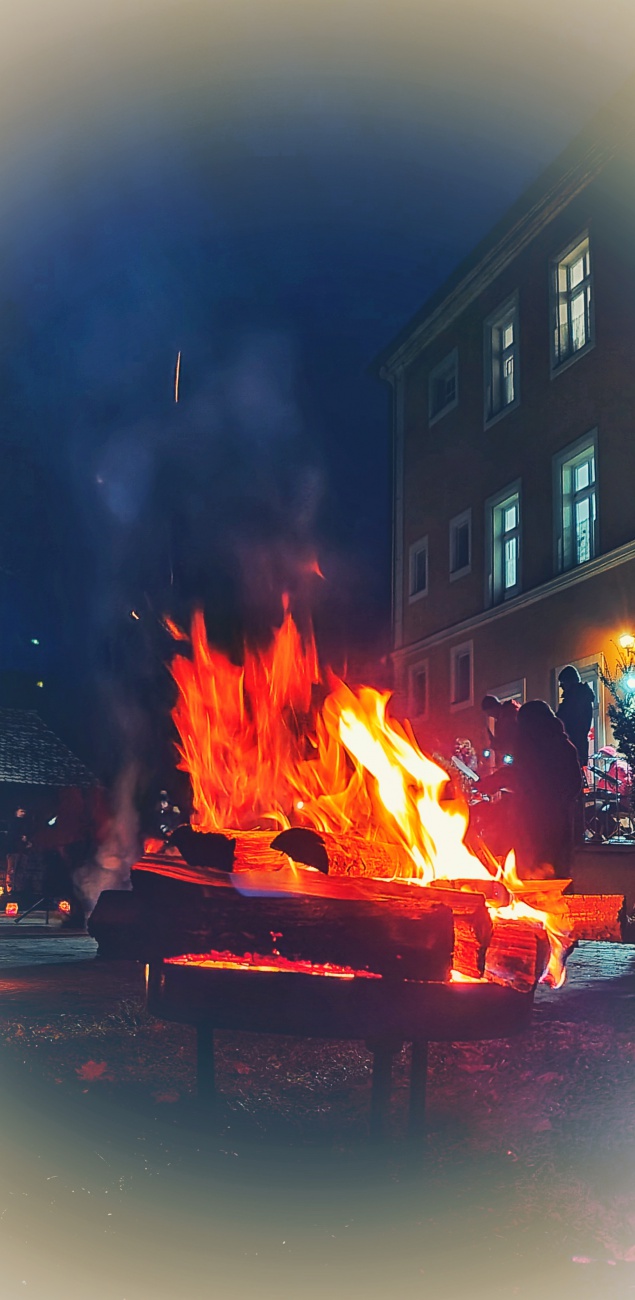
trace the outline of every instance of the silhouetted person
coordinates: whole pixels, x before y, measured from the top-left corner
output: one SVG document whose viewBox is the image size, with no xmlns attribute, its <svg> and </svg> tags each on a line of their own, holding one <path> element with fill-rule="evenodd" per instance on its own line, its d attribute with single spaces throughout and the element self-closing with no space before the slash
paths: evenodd
<svg viewBox="0 0 635 1300">
<path fill-rule="evenodd" d="M 554 875 L 566 875 L 570 866 L 573 847 L 573 827 L 574 809 L 582 787 L 581 771 L 576 749 L 566 736 L 561 722 L 544 701 L 535 700 L 523 705 L 518 712 L 516 747 L 513 764 L 500 769 L 483 783 L 489 792 L 506 786 L 513 792 L 514 804 L 512 836 L 519 876 L 524 879 L 541 879 Z"/>
<path fill-rule="evenodd" d="M 502 762 L 504 755 L 514 756 L 516 747 L 518 714 L 520 707 L 516 701 L 512 700 L 500 701 L 496 696 L 486 695 L 482 701 L 481 707 L 486 715 L 495 719 L 495 728 L 493 732 L 487 727 L 489 739 L 495 751 L 497 765 Z"/>
<path fill-rule="evenodd" d="M 589 756 L 589 743 L 588 739 L 593 719 L 594 695 L 590 684 L 582 682 L 579 672 L 572 664 L 561 669 L 558 679 L 562 694 L 562 699 L 556 715 L 561 722 L 569 739 L 576 747 L 581 767 L 587 767 Z"/>
</svg>

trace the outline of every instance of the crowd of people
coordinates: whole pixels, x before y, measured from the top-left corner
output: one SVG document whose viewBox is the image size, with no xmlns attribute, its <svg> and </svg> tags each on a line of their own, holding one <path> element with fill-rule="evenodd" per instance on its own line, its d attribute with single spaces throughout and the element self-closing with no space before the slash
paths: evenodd
<svg viewBox="0 0 635 1300">
<path fill-rule="evenodd" d="M 488 720 L 489 747 L 486 751 L 486 772 L 479 774 L 478 791 L 489 803 L 479 804 L 475 816 L 484 839 L 501 855 L 513 847 L 519 876 L 526 879 L 542 879 L 552 876 L 566 876 L 570 868 L 575 841 L 584 837 L 584 774 L 589 761 L 589 735 L 592 724 L 594 699 L 591 687 L 582 681 L 576 668 L 568 664 L 559 674 L 561 701 L 556 714 L 544 700 L 532 700 L 522 706 L 512 699 L 501 701 L 490 694 L 483 699 L 482 708 Z M 469 741 L 458 740 L 454 757 L 460 770 L 476 771 L 479 759 Z"/>
</svg>

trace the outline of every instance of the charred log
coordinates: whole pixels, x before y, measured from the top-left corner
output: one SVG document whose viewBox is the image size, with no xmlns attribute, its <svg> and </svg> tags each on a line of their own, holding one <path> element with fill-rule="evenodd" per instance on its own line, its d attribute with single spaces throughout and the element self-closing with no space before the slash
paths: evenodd
<svg viewBox="0 0 635 1300">
<path fill-rule="evenodd" d="M 494 982 L 504 984 L 520 992 L 530 992 L 544 972 L 549 958 L 549 943 L 545 931 L 536 923 L 516 919 L 494 918 L 492 938 L 487 953 L 485 971 L 487 978 Z"/>
<path fill-rule="evenodd" d="M 89 931 L 98 941 L 102 955 L 132 957 L 146 962 L 160 956 L 205 952 L 211 947 L 236 953 L 280 954 L 288 960 L 343 966 L 403 980 L 432 981 L 448 980 L 452 963 L 453 921 L 451 910 L 435 900 L 409 907 L 383 900 L 326 898 L 305 895 L 245 896 L 230 886 L 206 890 L 147 874 L 140 890 L 103 892 L 89 921 Z"/>
</svg>

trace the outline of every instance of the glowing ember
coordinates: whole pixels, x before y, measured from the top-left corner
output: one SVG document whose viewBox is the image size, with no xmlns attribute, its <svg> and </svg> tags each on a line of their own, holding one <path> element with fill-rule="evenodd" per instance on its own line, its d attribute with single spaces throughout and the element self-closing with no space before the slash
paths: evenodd
<svg viewBox="0 0 635 1300">
<path fill-rule="evenodd" d="M 5 914 L 12 917 L 17 916 L 19 908 L 17 903 L 10 902 L 6 904 L 5 910 Z"/>
<path fill-rule="evenodd" d="M 357 971 L 345 966 L 339 966 L 328 963 L 316 964 L 302 960 L 289 960 L 277 955 L 246 954 L 239 956 L 226 951 L 218 952 L 213 950 L 205 954 L 189 954 L 165 959 L 167 964 L 185 966 L 194 966 L 210 969 L 245 970 L 270 973 L 297 973 L 348 980 L 357 978 L 382 979 L 381 975 L 363 970 Z"/>
<path fill-rule="evenodd" d="M 328 671 L 321 672 L 313 633 L 302 637 L 285 603 L 283 620 L 266 650 L 246 650 L 240 666 L 209 645 L 202 612 L 195 613 L 191 626 L 191 655 L 176 654 L 170 668 L 180 692 L 172 715 L 179 735 L 180 765 L 191 777 L 194 810 L 193 825 L 202 831 L 217 832 L 303 826 L 325 833 L 350 834 L 398 848 L 396 875 L 426 886 L 439 880 L 503 880 L 512 897 L 507 909 L 496 908 L 499 915 L 528 919 L 547 929 L 553 949 L 547 977 L 555 985 L 563 979 L 563 957 L 568 945 L 561 894 L 568 881 L 529 883 L 518 880 L 512 858 L 502 867 L 492 859 L 490 871 L 465 844 L 469 810 L 462 796 L 453 790 L 446 772 L 420 750 L 410 729 L 387 716 L 390 694 L 365 686 L 354 689 Z M 180 640 L 183 634 L 166 620 L 165 626 Z"/>
<path fill-rule="evenodd" d="M 60 900 L 58 904 L 58 908 L 59 912 L 66 915 L 70 914 L 71 910 L 71 903 L 67 900 Z"/>
</svg>

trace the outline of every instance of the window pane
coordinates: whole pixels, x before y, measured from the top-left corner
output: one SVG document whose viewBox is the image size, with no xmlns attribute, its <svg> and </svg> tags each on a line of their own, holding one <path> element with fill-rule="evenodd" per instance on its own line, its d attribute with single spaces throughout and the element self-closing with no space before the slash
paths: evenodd
<svg viewBox="0 0 635 1300">
<path fill-rule="evenodd" d="M 581 465 L 577 466 L 575 470 L 575 490 L 578 491 L 589 486 L 590 482 L 590 466 L 588 460 Z"/>
<path fill-rule="evenodd" d="M 454 660 L 455 687 L 454 696 L 454 702 L 459 703 L 470 699 L 470 656 L 469 652 L 462 652 Z"/>
<path fill-rule="evenodd" d="M 517 504 L 515 502 L 510 506 L 503 508 L 503 532 L 508 533 L 515 529 L 517 525 Z"/>
<path fill-rule="evenodd" d="M 583 281 L 585 273 L 585 261 L 584 254 L 576 259 L 569 267 L 569 285 L 572 290 Z"/>
<path fill-rule="evenodd" d="M 468 566 L 470 562 L 470 547 L 469 524 L 465 522 L 454 528 L 453 533 L 452 560 L 452 572 L 458 571 Z"/>
<path fill-rule="evenodd" d="M 586 497 L 576 503 L 575 510 L 576 558 L 578 563 L 583 563 L 591 558 L 591 504 L 590 499 Z"/>
<path fill-rule="evenodd" d="M 502 343 L 503 349 L 507 349 L 513 345 L 514 337 L 514 325 L 512 320 L 503 326 L 502 331 Z"/>
<path fill-rule="evenodd" d="M 424 669 L 418 669 L 413 673 L 412 682 L 412 703 L 415 716 L 421 716 L 425 714 L 427 710 L 427 671 Z"/>
<path fill-rule="evenodd" d="M 430 412 L 431 416 L 439 414 L 448 406 L 456 402 L 457 392 L 457 371 L 456 358 L 454 357 L 431 374 L 429 382 L 430 400 Z"/>
<path fill-rule="evenodd" d="M 514 401 L 514 360 L 513 355 L 506 358 L 503 369 L 502 405 L 507 405 Z"/>
<path fill-rule="evenodd" d="M 512 537 L 505 540 L 504 553 L 504 562 L 503 581 L 505 591 L 509 590 L 515 586 L 517 581 L 517 573 L 518 541 L 517 537 Z"/>
<path fill-rule="evenodd" d="M 427 547 L 422 547 L 413 553 L 411 564 L 411 595 L 413 595 L 426 590 L 427 584 Z"/>
<path fill-rule="evenodd" d="M 571 321 L 572 339 L 573 351 L 577 350 L 584 346 L 587 340 L 586 319 L 586 294 L 584 291 L 575 295 L 571 301 Z"/>
</svg>

